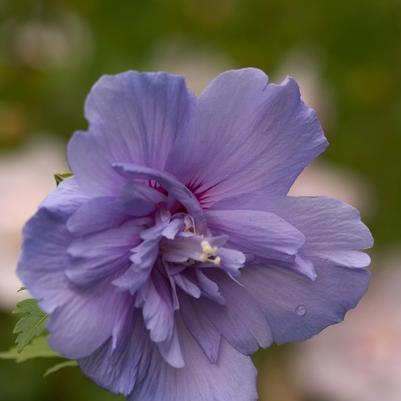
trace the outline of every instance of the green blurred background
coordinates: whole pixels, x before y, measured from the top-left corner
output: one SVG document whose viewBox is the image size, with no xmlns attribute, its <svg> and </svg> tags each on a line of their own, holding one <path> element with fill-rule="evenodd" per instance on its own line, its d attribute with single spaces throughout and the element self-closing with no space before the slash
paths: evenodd
<svg viewBox="0 0 401 401">
<path fill-rule="evenodd" d="M 299 78 L 302 93 L 306 92 L 318 113 L 331 144 L 321 162 L 339 171 L 348 171 L 344 178 L 357 177 L 350 185 L 350 190 L 363 186 L 358 194 L 364 218 L 373 231 L 376 242 L 375 255 L 399 247 L 401 220 L 401 160 L 401 2 L 397 0 L 307 0 L 301 1 L 279 0 L 133 0 L 129 1 L 67 0 L 30 1 L 20 0 L 0 0 L 0 154 L 3 194 L 18 183 L 5 174 L 5 165 L 29 163 L 29 159 L 18 155 L 34 144 L 52 143 L 63 144 L 75 129 L 86 127 L 83 115 L 83 102 L 92 84 L 104 73 L 115 73 L 130 69 L 145 70 L 167 69 L 187 74 L 197 91 L 214 75 L 225 69 L 252 66 L 261 68 L 277 81 L 288 74 Z M 34 361 L 19 365 L 6 361 L 0 361 L 0 401 L 83 401 L 120 399 L 103 391 L 82 376 L 77 369 L 69 369 L 43 380 L 42 373 L 52 362 Z M 266 384 L 261 384 L 262 400 L 282 401 L 291 400 L 336 400 L 335 396 L 323 392 L 317 397 L 299 388 L 283 392 L 284 387 L 292 388 L 290 368 L 294 347 L 285 346 L 261 352 L 255 358 L 263 379 L 266 370 Z M 13 341 L 12 328 L 16 320 L 4 306 L 0 316 L 0 350 L 8 348 Z M 34 169 L 35 165 L 24 165 L 25 170 Z M 381 400 L 401 400 L 401 398 L 385 398 Z"/>
</svg>

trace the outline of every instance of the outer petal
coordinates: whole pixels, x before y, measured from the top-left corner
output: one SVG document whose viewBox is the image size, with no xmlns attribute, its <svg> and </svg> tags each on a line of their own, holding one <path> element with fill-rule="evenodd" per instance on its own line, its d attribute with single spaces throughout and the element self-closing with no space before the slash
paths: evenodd
<svg viewBox="0 0 401 401">
<path fill-rule="evenodd" d="M 58 187 L 51 192 L 44 200 L 39 207 L 41 209 L 45 209 L 55 214 L 66 216 L 68 216 L 75 212 L 84 202 L 88 201 L 88 196 L 83 193 L 80 188 L 74 176 L 61 182 Z"/>
<path fill-rule="evenodd" d="M 304 340 L 316 334 L 329 325 L 337 323 L 343 320 L 346 312 L 355 306 L 367 289 L 369 281 L 370 273 L 363 269 L 349 269 L 328 264 L 316 265 L 317 279 L 313 281 L 284 269 L 270 266 L 249 266 L 244 269 L 240 281 L 257 302 L 263 311 L 271 329 L 275 343 L 279 344 L 287 342 Z"/>
<path fill-rule="evenodd" d="M 185 367 L 181 369 L 175 369 L 163 362 L 157 354 L 153 354 L 149 368 L 140 385 L 135 386 L 128 400 L 137 401 L 218 401 L 257 401 L 256 382 L 256 371 L 249 357 L 244 356 L 228 345 L 224 340 L 221 345 L 220 354 L 216 364 L 211 364 L 192 337 L 183 326 L 179 324 L 180 338 L 183 345 L 185 360 Z"/>
<path fill-rule="evenodd" d="M 307 164 L 323 151 L 328 146 L 315 113 L 301 102 L 298 86 L 292 78 L 288 78 L 280 85 L 270 84 L 266 75 L 260 70 L 249 68 L 235 71 L 228 71 L 218 76 L 201 95 L 188 127 L 188 135 L 181 137 L 168 160 L 167 169 L 192 188 L 201 197 L 204 204 L 211 204 L 227 196 L 251 192 L 262 189 L 268 190 L 272 194 L 286 194 L 295 179 Z"/>
<path fill-rule="evenodd" d="M 74 178 L 69 178 L 61 183 L 56 189 L 49 194 L 41 204 L 38 211 L 26 224 L 23 231 L 23 239 L 22 250 L 18 264 L 17 273 L 21 280 L 35 298 L 39 300 L 42 307 L 48 314 L 65 302 L 69 295 L 69 283 L 64 273 L 67 262 L 67 249 L 72 240 L 71 234 L 66 230 L 66 222 L 70 215 L 76 211 L 88 198 L 81 191 Z"/>
<path fill-rule="evenodd" d="M 101 194 L 112 194 L 122 183 L 122 179 L 111 168 L 112 162 L 126 162 L 135 163 L 155 168 L 163 169 L 168 154 L 180 131 L 185 129 L 193 100 L 192 96 L 186 88 L 184 78 L 164 73 L 139 73 L 130 71 L 113 76 L 103 76 L 93 87 L 86 101 L 85 114 L 91 128 L 88 133 L 79 132 L 74 135 L 68 146 L 68 160 L 72 171 L 81 185 L 88 193 Z"/>
<path fill-rule="evenodd" d="M 68 281 L 64 274 L 64 269 L 67 262 L 67 249 L 71 241 L 71 237 L 65 227 L 65 216 L 59 214 L 53 213 L 46 209 L 40 209 L 27 223 L 24 228 L 24 239 L 22 247 L 22 252 L 18 264 L 17 272 L 19 277 L 23 283 L 29 290 L 34 297 L 39 300 L 42 307 L 48 314 L 65 302 L 69 295 L 68 285 Z"/>
<path fill-rule="evenodd" d="M 130 250 L 140 242 L 139 235 L 141 228 L 137 226 L 135 221 L 129 221 L 119 226 L 108 230 L 102 231 L 82 237 L 74 238 L 67 250 L 69 256 L 65 271 L 66 276 L 73 282 L 79 286 L 86 286 L 91 285 L 108 276 L 115 276 L 116 273 L 121 273 L 121 269 L 126 268 L 130 265 Z"/>
</svg>

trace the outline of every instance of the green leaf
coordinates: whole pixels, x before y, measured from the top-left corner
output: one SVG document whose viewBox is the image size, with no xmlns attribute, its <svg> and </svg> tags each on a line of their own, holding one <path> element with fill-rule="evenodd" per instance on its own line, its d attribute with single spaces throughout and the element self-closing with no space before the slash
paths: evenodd
<svg viewBox="0 0 401 401">
<path fill-rule="evenodd" d="M 57 353 L 50 348 L 48 344 L 47 336 L 42 336 L 36 338 L 20 352 L 16 347 L 11 347 L 8 351 L 0 353 L 0 359 L 5 359 L 14 360 L 19 363 L 32 359 L 37 358 L 48 358 L 61 357 L 61 355 Z"/>
<path fill-rule="evenodd" d="M 38 305 L 36 300 L 32 299 L 27 299 L 18 303 L 13 313 L 19 314 L 23 314 L 23 316 L 16 324 L 13 333 L 18 334 L 16 341 L 18 352 L 21 352 L 32 340 L 34 338 L 42 334 L 45 329 L 48 316 L 43 312 L 41 310 Z"/>
<path fill-rule="evenodd" d="M 63 181 L 68 178 L 72 176 L 74 174 L 67 172 L 69 173 L 58 173 L 54 174 L 54 176 L 56 183 L 57 186 Z"/>
<path fill-rule="evenodd" d="M 56 372 L 64 368 L 69 367 L 77 367 L 78 365 L 78 363 L 74 360 L 67 360 L 67 361 L 59 363 L 50 368 L 44 373 L 44 377 L 48 377 L 47 376 Z"/>
</svg>

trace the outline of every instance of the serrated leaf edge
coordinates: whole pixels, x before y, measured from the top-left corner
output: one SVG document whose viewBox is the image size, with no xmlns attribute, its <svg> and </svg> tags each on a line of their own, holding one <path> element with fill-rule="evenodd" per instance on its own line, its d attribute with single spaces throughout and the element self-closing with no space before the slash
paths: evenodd
<svg viewBox="0 0 401 401">
<path fill-rule="evenodd" d="M 36 300 L 32 298 L 29 298 L 24 300 L 17 303 L 16 308 L 11 312 L 15 314 L 19 314 L 24 315 L 17 322 L 13 330 L 13 334 L 18 334 L 15 342 L 17 346 L 17 352 L 21 353 L 25 347 L 31 343 L 33 339 L 38 337 L 44 332 L 45 326 L 40 331 L 36 333 L 37 329 L 39 329 L 41 325 L 45 322 L 48 317 L 48 315 L 41 310 Z M 39 311 L 43 316 L 30 328 L 34 333 L 28 340 L 24 342 L 20 342 L 21 335 L 24 333 L 24 329 L 20 329 L 19 325 L 21 321 L 29 316 L 32 316 L 32 312 L 21 310 L 20 306 L 22 303 L 26 303 L 28 302 L 33 302 Z"/>
</svg>

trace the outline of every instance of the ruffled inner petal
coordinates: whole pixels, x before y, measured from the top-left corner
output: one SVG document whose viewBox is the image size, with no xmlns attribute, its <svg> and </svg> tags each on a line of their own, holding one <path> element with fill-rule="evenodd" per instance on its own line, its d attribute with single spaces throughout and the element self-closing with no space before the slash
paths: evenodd
<svg viewBox="0 0 401 401">
<path fill-rule="evenodd" d="M 77 285 L 84 286 L 90 285 L 107 276 L 115 277 L 118 272 L 127 267 L 129 263 L 130 250 L 134 246 L 139 243 L 141 227 L 137 225 L 136 221 L 130 221 L 118 227 L 81 237 L 74 238 L 69 246 L 67 251 L 69 258 L 66 266 L 65 273 L 68 278 Z"/>
<path fill-rule="evenodd" d="M 229 238 L 228 244 L 241 251 L 263 260 L 271 260 L 290 264 L 294 262 L 297 254 L 304 244 L 305 238 L 301 232 L 282 218 L 273 213 L 263 211 L 247 210 L 208 210 L 206 214 L 209 227 L 217 233 L 226 234 Z"/>
<path fill-rule="evenodd" d="M 141 289 L 137 297 L 136 307 L 141 306 L 142 310 L 145 326 L 150 332 L 150 339 L 156 343 L 163 358 L 172 366 L 176 368 L 180 368 L 184 366 L 184 362 L 178 337 L 171 294 L 167 286 L 165 278 L 157 272 L 154 272 L 151 279 Z"/>
<path fill-rule="evenodd" d="M 155 180 L 174 198 L 183 206 L 185 207 L 194 220 L 197 227 L 197 231 L 202 232 L 205 228 L 205 220 L 203 210 L 194 194 L 183 184 L 170 174 L 146 167 L 132 164 L 114 163 L 113 168 L 121 175 L 130 179 Z"/>
<path fill-rule="evenodd" d="M 127 213 L 118 204 L 115 197 L 100 197 L 96 198 L 93 198 L 83 204 L 79 208 L 67 221 L 67 229 L 74 235 L 81 236 L 108 229 L 121 224 L 127 217 Z"/>
<path fill-rule="evenodd" d="M 224 305 L 219 305 L 206 298 L 202 298 L 198 300 L 193 300 L 186 298 L 182 303 L 183 319 L 189 330 L 201 345 L 204 341 L 198 328 L 198 321 L 203 322 L 203 327 L 209 325 L 221 335 L 236 349 L 240 352 L 246 355 L 250 355 L 260 347 L 266 347 L 270 345 L 273 340 L 271 331 L 262 309 L 258 304 L 248 293 L 246 289 L 239 284 L 217 270 L 209 274 L 210 279 L 217 284 L 225 301 Z"/>
</svg>

